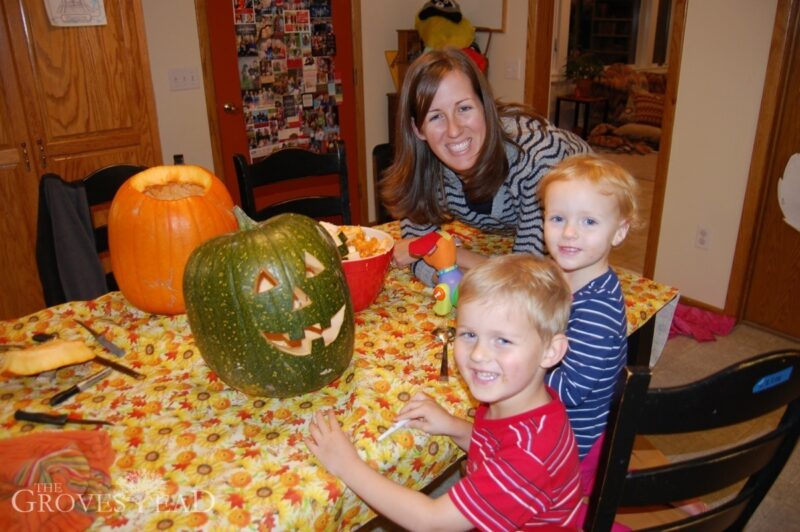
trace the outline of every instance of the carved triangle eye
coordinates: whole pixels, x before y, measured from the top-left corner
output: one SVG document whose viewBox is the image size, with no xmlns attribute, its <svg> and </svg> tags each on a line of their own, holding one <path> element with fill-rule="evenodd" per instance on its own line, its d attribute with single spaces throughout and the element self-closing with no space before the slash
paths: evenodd
<svg viewBox="0 0 800 532">
<path fill-rule="evenodd" d="M 306 251 L 304 253 L 305 269 L 307 278 L 311 278 L 316 276 L 323 272 L 325 269 L 324 265 L 315 257 Z"/>
<path fill-rule="evenodd" d="M 302 291 L 299 287 L 295 287 L 293 293 L 293 303 L 292 310 L 295 311 L 302 309 L 311 304 L 312 301 L 306 293 Z"/>
<path fill-rule="evenodd" d="M 279 284 L 277 280 L 269 274 L 269 272 L 263 270 L 260 271 L 255 284 L 255 293 L 260 294 L 271 290 L 275 288 Z"/>
</svg>

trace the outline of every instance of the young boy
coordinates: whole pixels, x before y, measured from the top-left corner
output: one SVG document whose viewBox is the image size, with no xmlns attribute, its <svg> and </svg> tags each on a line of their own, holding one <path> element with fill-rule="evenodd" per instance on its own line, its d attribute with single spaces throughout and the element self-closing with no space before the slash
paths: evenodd
<svg viewBox="0 0 800 532">
<path fill-rule="evenodd" d="M 567 159 L 556 166 L 540 181 L 539 194 L 545 212 L 544 233 L 547 250 L 564 272 L 573 294 L 573 298 L 568 327 L 569 349 L 561 364 L 550 371 L 546 377 L 546 383 L 556 390 L 567 409 L 572 428 L 576 435 L 581 461 L 604 433 L 617 376 L 627 361 L 627 324 L 624 298 L 617 276 L 609 267 L 609 252 L 624 240 L 630 227 L 636 223 L 636 182 L 628 172 L 617 164 L 593 155 L 580 155 Z M 593 456 L 600 452 L 598 444 Z"/>
<path fill-rule="evenodd" d="M 474 424 L 451 415 L 425 394 L 418 393 L 399 411 L 398 420 L 410 419 L 406 427 L 424 430 L 430 434 L 449 435 L 467 454 L 467 475 L 456 483 L 446 495 L 435 499 L 395 483 L 374 471 L 361 459 L 331 413 L 316 412 L 311 423 L 306 444 L 328 470 L 340 478 L 372 508 L 408 530 L 450 529 L 516 530 L 550 526 L 577 527 L 576 517 L 581 497 L 578 460 L 574 439 L 564 407 L 553 390 L 544 385 L 545 372 L 560 361 L 568 346 L 564 332 L 570 308 L 570 290 L 557 266 L 547 259 L 522 254 L 492 258 L 471 269 L 461 281 L 454 354 L 461 376 L 479 403 Z"/>
</svg>

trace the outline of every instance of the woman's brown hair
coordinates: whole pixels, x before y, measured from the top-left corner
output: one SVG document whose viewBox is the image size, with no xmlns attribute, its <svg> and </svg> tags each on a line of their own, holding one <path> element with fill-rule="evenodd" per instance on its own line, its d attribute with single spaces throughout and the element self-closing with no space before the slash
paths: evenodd
<svg viewBox="0 0 800 532">
<path fill-rule="evenodd" d="M 502 107 L 499 111 L 488 82 L 471 59 L 463 51 L 453 48 L 427 51 L 410 65 L 403 82 L 397 112 L 394 159 L 380 183 L 381 198 L 389 213 L 396 219 L 407 218 L 418 224 L 432 223 L 437 225 L 452 219 L 441 200 L 444 196 L 443 185 L 443 164 L 432 152 L 425 141 L 418 138 L 413 130 L 412 123 L 420 130 L 442 79 L 451 72 L 460 72 L 466 75 L 483 107 L 486 126 L 486 135 L 474 167 L 460 174 L 467 197 L 474 202 L 483 202 L 491 199 L 507 177 L 508 163 L 504 149 L 504 141 L 511 140 L 501 127 L 501 113 L 512 115 L 523 113 L 534 115 L 521 106 Z"/>
</svg>

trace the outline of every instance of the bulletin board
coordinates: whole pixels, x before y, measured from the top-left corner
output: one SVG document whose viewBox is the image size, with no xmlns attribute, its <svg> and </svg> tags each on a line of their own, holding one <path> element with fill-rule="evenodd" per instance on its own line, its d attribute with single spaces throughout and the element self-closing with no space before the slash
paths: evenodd
<svg viewBox="0 0 800 532">
<path fill-rule="evenodd" d="M 475 26 L 478 31 L 504 32 L 507 6 L 507 0 L 457 0 L 463 16 Z"/>
<path fill-rule="evenodd" d="M 298 147 L 317 152 L 332 152 L 340 141 L 339 106 L 342 100 L 341 74 L 336 67 L 336 39 L 331 16 L 331 0 L 233 0 L 235 28 L 243 105 L 251 158 L 256 159 L 286 147 Z"/>
</svg>

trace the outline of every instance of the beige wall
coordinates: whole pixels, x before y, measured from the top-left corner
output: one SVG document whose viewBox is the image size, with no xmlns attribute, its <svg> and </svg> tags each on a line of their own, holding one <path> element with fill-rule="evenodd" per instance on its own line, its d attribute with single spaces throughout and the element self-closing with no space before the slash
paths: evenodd
<svg viewBox="0 0 800 532">
<path fill-rule="evenodd" d="M 370 209 L 370 219 L 374 219 L 374 190 L 370 155 L 373 146 L 388 141 L 388 124 L 386 94 L 395 90 L 385 59 L 384 50 L 397 50 L 397 29 L 413 29 L 416 15 L 425 1 L 419 0 L 361 0 L 362 48 L 363 64 L 366 152 L 368 156 L 368 193 Z M 524 65 L 527 31 L 527 0 L 508 0 L 505 33 L 493 33 L 488 50 L 489 78 L 496 97 L 509 101 L 522 101 L 524 90 Z M 506 79 L 506 65 L 513 65 L 517 60 L 520 64 L 520 79 Z M 480 32 L 476 38 L 485 52 L 488 35 Z M 500 0 L 482 0 L 486 2 L 500 2 Z"/>
<path fill-rule="evenodd" d="M 665 202 L 655 273 L 655 279 L 679 288 L 683 295 L 718 308 L 724 307 L 735 248 L 763 87 L 777 0 L 689 0 Z M 694 246 L 698 226 L 706 228 L 710 234 L 708 250 Z"/>
<path fill-rule="evenodd" d="M 186 163 L 198 165 L 213 171 L 213 160 L 204 91 L 202 87 L 202 72 L 194 0 L 141 0 L 146 24 L 146 32 L 156 104 L 162 152 L 165 164 L 172 164 L 174 154 L 183 154 Z M 195 68 L 200 78 L 200 88 L 171 92 L 169 81 L 169 69 Z"/>
</svg>

